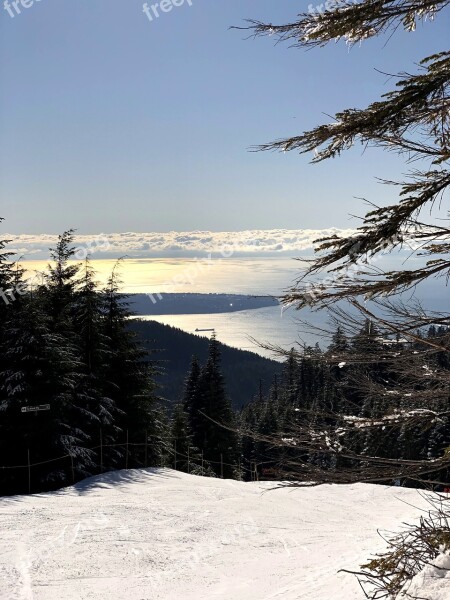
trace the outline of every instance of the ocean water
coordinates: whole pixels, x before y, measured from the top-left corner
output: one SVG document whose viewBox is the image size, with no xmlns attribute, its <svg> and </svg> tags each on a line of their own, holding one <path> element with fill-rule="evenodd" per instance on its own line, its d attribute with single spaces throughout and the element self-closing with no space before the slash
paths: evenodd
<svg viewBox="0 0 450 600">
<path fill-rule="evenodd" d="M 183 258 L 125 259 L 121 262 L 118 272 L 123 283 L 123 291 L 129 293 L 226 293 L 279 296 L 292 285 L 299 275 L 301 263 L 289 257 L 281 258 L 237 258 L 209 257 L 205 255 L 198 258 Z M 97 274 L 98 283 L 102 285 L 106 282 L 117 261 L 108 258 L 90 261 Z M 21 263 L 27 272 L 27 277 L 40 282 L 42 273 L 47 270 L 47 262 L 28 260 Z"/>
<path fill-rule="evenodd" d="M 254 352 L 266 357 L 282 360 L 282 358 L 272 351 L 262 347 L 260 344 L 278 346 L 286 350 L 303 343 L 312 344 L 319 341 L 317 337 L 307 332 L 299 321 L 299 313 L 291 309 L 282 312 L 281 307 L 268 307 L 266 308 L 229 313 L 185 315 L 167 315 L 140 317 L 145 320 L 152 320 L 181 329 L 188 333 L 209 337 L 212 332 L 197 332 L 196 329 L 214 329 L 217 337 L 223 343 L 237 348 Z M 308 320 L 317 323 L 324 319 L 323 315 L 308 313 Z"/>
<path fill-rule="evenodd" d="M 164 258 L 142 259 L 130 258 L 122 261 L 119 272 L 123 283 L 123 291 L 127 293 L 220 293 L 280 296 L 298 280 L 304 263 L 289 257 L 230 258 L 202 256 L 198 258 Z M 318 341 L 323 348 L 329 343 L 329 339 L 314 335 L 298 322 L 300 318 L 317 326 L 326 327 L 328 317 L 325 313 L 303 310 L 299 313 L 292 309 L 282 312 L 278 306 L 234 313 L 199 315 L 171 315 L 144 317 L 176 327 L 193 334 L 196 329 L 214 329 L 219 340 L 234 347 L 253 351 L 265 356 L 273 357 L 273 353 L 260 347 L 256 341 L 288 349 L 302 342 L 312 345 Z M 448 311 L 448 287 L 439 280 L 433 280 L 420 287 L 418 294 L 425 308 Z M 99 285 L 104 284 L 117 261 L 110 259 L 91 260 Z M 40 261 L 23 261 L 29 277 L 40 281 L 41 273 L 46 271 L 47 263 Z M 407 293 L 404 299 L 408 303 L 411 294 Z"/>
<path fill-rule="evenodd" d="M 287 256 L 282 258 L 261 257 L 223 258 L 201 256 L 197 258 L 167 258 L 141 259 L 129 258 L 122 261 L 119 271 L 125 293 L 220 293 L 279 296 L 294 284 L 300 273 L 301 262 Z M 234 347 L 256 352 L 264 356 L 275 357 L 274 353 L 259 346 L 258 342 L 279 346 L 289 349 L 304 340 L 308 343 L 315 343 L 317 339 L 305 333 L 297 322 L 299 314 L 292 309 L 282 312 L 280 306 L 223 314 L 144 316 L 139 318 L 156 320 L 161 323 L 177 327 L 189 333 L 195 333 L 196 329 L 214 329 L 219 341 Z M 100 259 L 90 261 L 96 271 L 99 286 L 104 285 L 117 261 L 110 259 Z M 48 263 L 41 261 L 23 261 L 29 278 L 35 277 L 39 283 Z M 199 335 L 207 336 L 212 334 L 204 332 Z"/>
<path fill-rule="evenodd" d="M 264 257 L 233 257 L 229 258 L 200 256 L 197 258 L 165 258 L 143 259 L 129 258 L 122 261 L 119 271 L 125 293 L 220 293 L 279 296 L 294 284 L 299 275 L 302 263 L 288 256 L 280 258 Z M 252 351 L 264 356 L 275 358 L 275 353 L 260 347 L 259 343 L 274 345 L 289 349 L 302 341 L 313 345 L 318 339 L 305 332 L 298 322 L 299 313 L 290 308 L 282 312 L 280 306 L 260 309 L 221 314 L 145 316 L 140 318 L 154 320 L 198 335 L 209 336 L 210 332 L 196 332 L 195 329 L 214 329 L 219 341 L 234 347 Z M 90 262 L 97 273 L 98 284 L 103 286 L 117 261 L 110 259 L 95 259 Z M 38 283 L 47 267 L 47 262 L 27 260 L 23 263 L 29 278 L 35 277 Z M 319 316 L 307 314 L 308 318 L 317 322 Z M 305 317 L 303 310 L 301 316 Z"/>
</svg>

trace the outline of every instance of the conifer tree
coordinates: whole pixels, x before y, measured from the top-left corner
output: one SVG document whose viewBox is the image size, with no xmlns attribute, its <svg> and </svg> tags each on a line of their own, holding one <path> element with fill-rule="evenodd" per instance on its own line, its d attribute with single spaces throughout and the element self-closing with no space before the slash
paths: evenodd
<svg viewBox="0 0 450 600">
<path fill-rule="evenodd" d="M 250 473 L 253 472 L 253 464 L 258 461 L 257 449 L 256 448 L 257 441 L 254 433 L 258 431 L 259 415 L 259 403 L 258 399 L 253 399 L 243 410 L 240 416 L 240 428 L 243 432 L 241 448 L 244 470 L 246 474 L 246 479 L 250 478 Z"/>
<path fill-rule="evenodd" d="M 337 156 L 358 144 L 394 151 L 414 165 L 400 181 L 380 180 L 398 191 L 398 201 L 386 206 L 372 204 L 356 231 L 342 236 L 334 235 L 316 241 L 316 254 L 296 284 L 284 298 L 285 302 L 301 308 L 309 306 L 329 309 L 345 329 L 352 327 L 358 317 L 378 326 L 379 332 L 376 336 L 367 331 L 355 340 L 349 353 L 353 365 L 359 362 L 361 369 L 347 368 L 346 396 L 354 388 L 343 408 L 349 410 L 354 399 L 364 414 L 365 424 L 359 423 L 359 431 L 369 428 L 376 432 L 375 416 L 386 410 L 384 427 L 391 429 L 391 440 L 402 429 L 405 437 L 413 426 L 425 432 L 436 417 L 435 400 L 446 396 L 450 380 L 448 369 L 442 364 L 432 368 L 430 354 L 448 356 L 450 333 L 438 339 L 422 337 L 420 330 L 431 326 L 450 325 L 450 313 L 429 313 L 416 303 L 403 304 L 401 293 L 432 277 L 449 276 L 450 229 L 444 219 L 437 219 L 440 210 L 446 211 L 445 202 L 450 185 L 450 111 L 450 52 L 444 51 L 424 58 L 417 66 L 408 66 L 396 79 L 395 88 L 365 107 L 339 110 L 331 120 L 308 131 L 259 146 L 259 150 L 297 151 L 301 153 L 314 153 L 314 164 Z M 257 36 L 272 36 L 300 48 L 320 47 L 343 40 L 350 45 L 363 43 L 367 39 L 388 33 L 393 35 L 400 29 L 413 33 L 418 22 L 431 21 L 449 7 L 448 0 L 430 3 L 425 0 L 344 0 L 322 9 L 299 14 L 288 22 L 279 24 L 251 21 L 247 27 Z M 411 268 L 384 269 L 370 263 L 373 259 L 404 247 L 408 246 L 408 255 L 417 257 Z M 398 463 L 398 472 L 415 472 L 417 478 L 433 471 L 437 465 L 419 461 L 415 464 Z M 373 457 L 372 467 L 364 471 L 367 477 L 380 481 L 380 472 L 392 474 L 392 466 Z M 309 432 L 308 445 L 327 448 L 318 429 Z M 343 413 L 335 419 L 339 424 L 335 447 L 342 447 L 342 425 L 348 429 Z M 386 401 L 388 395 L 398 395 L 395 419 L 393 401 Z M 415 347 L 414 354 L 404 350 L 404 342 Z M 441 453 L 439 463 L 447 464 L 450 457 Z M 359 467 L 348 477 L 363 477 Z M 373 433 L 373 441 L 381 442 L 383 436 Z M 409 407 L 402 399 L 414 398 Z M 350 308 L 344 309 L 342 301 L 348 301 Z M 421 408 L 420 417 L 413 404 Z M 417 356 L 422 362 L 418 369 Z M 325 360 L 333 360 L 329 353 Z"/>
<path fill-rule="evenodd" d="M 135 451 L 128 461 L 128 465 L 143 466 L 145 462 L 157 466 L 164 462 L 165 453 L 163 441 L 167 434 L 167 425 L 165 415 L 159 402 L 155 380 L 156 366 L 150 361 L 148 353 L 137 340 L 136 335 L 128 326 L 128 320 L 131 314 L 126 296 L 120 293 L 121 281 L 118 273 L 119 261 L 109 278 L 104 293 L 104 332 L 107 338 L 109 358 L 106 379 L 109 389 L 106 390 L 107 396 L 113 401 L 118 413 L 116 424 L 119 429 L 118 433 L 123 443 L 128 439 L 129 443 L 144 444 L 147 440 L 147 454 L 145 458 L 143 448 Z"/>
<path fill-rule="evenodd" d="M 10 240 L 0 239 L 0 329 L 6 318 L 7 309 L 11 302 L 15 299 L 14 290 L 14 278 L 13 265 L 11 261 L 13 255 L 5 249 Z M 0 225 L 4 219 L 0 217 Z"/>
<path fill-rule="evenodd" d="M 48 316 L 49 332 L 46 349 L 51 367 L 47 373 L 49 390 L 48 402 L 50 406 L 45 431 L 47 441 L 40 446 L 47 448 L 48 459 L 60 456 L 71 455 L 76 478 L 85 477 L 96 473 L 95 454 L 92 450 L 91 427 L 96 418 L 83 386 L 84 378 L 84 371 L 83 359 L 80 352 L 79 340 L 75 330 L 74 316 L 78 290 L 80 265 L 75 263 L 74 230 L 69 230 L 59 236 L 56 247 L 50 250 L 52 261 L 48 266 L 48 274 L 45 285 L 37 291 L 42 298 L 45 312 Z M 64 481 L 72 479 L 70 462 L 63 465 L 57 463 L 47 474 L 49 484 L 59 485 Z"/>
<path fill-rule="evenodd" d="M 48 432 L 48 416 L 43 413 L 25 414 L 20 411 L 25 407 L 46 404 L 52 391 L 48 381 L 48 374 L 51 368 L 49 345 L 51 338 L 47 318 L 38 299 L 29 295 L 19 295 L 9 304 L 6 318 L 0 329 L 4 341 L 0 349 L 2 357 L 0 371 L 0 451 L 3 465 L 16 465 L 19 460 L 25 461 L 29 449 L 33 449 L 33 459 L 37 462 L 48 458 L 44 447 L 49 443 L 44 434 Z M 27 481 L 21 472 L 13 470 L 0 472 L 0 493 L 15 493 L 28 491 Z M 38 482 L 39 474 L 33 479 Z"/>
<path fill-rule="evenodd" d="M 55 248 L 50 249 L 50 253 L 52 261 L 48 266 L 48 272 L 46 284 L 42 289 L 45 294 L 48 305 L 48 311 L 52 319 L 54 331 L 61 332 L 71 332 L 73 325 L 73 310 L 76 300 L 76 294 L 79 284 L 79 278 L 80 264 L 73 262 L 75 258 L 74 237 L 74 230 L 68 230 L 58 237 L 58 241 Z"/>
<path fill-rule="evenodd" d="M 225 386 L 220 364 L 220 346 L 214 334 L 210 340 L 208 361 L 201 372 L 199 383 L 201 410 L 198 415 L 199 419 L 199 448 L 203 449 L 205 458 L 211 465 L 217 475 L 232 479 L 235 475 L 239 453 L 238 437 L 235 432 L 236 426 L 235 417 L 229 400 L 226 395 Z"/>
<path fill-rule="evenodd" d="M 189 424 L 188 416 L 181 402 L 175 405 L 171 427 L 171 444 L 173 452 L 176 469 L 188 473 L 195 475 L 203 475 L 208 472 L 207 466 L 203 461 L 203 467 L 200 453 L 198 449 L 193 443 L 193 436 Z"/>
<path fill-rule="evenodd" d="M 76 337 L 82 364 L 82 375 L 80 379 L 80 392 L 83 396 L 91 418 L 88 424 L 91 445 L 96 446 L 101 430 L 101 443 L 107 447 L 101 458 L 103 462 L 100 468 L 107 469 L 117 464 L 118 455 L 117 451 L 107 448 L 117 442 L 120 429 L 117 422 L 120 418 L 120 414 L 115 402 L 110 396 L 112 385 L 108 378 L 110 374 L 109 366 L 111 358 L 110 340 L 105 332 L 104 319 L 104 299 L 98 290 L 93 269 L 88 259 L 86 259 L 81 274 L 80 284 L 76 293 L 75 305 L 73 311 L 74 333 Z"/>
<path fill-rule="evenodd" d="M 410 288 L 424 279 L 449 273 L 450 263 L 447 257 L 450 229 L 432 219 L 427 222 L 417 216 L 428 208 L 440 209 L 439 199 L 450 186 L 450 172 L 448 168 L 450 157 L 450 115 L 448 109 L 450 98 L 450 51 L 444 51 L 424 58 L 411 74 L 411 64 L 397 77 L 395 89 L 364 108 L 339 110 L 329 123 L 320 125 L 311 130 L 259 146 L 261 150 L 297 151 L 301 153 L 314 153 L 313 163 L 317 163 L 335 157 L 358 144 L 377 147 L 396 152 L 407 160 L 414 158 L 414 165 L 405 180 L 398 182 L 382 181 L 399 189 L 398 202 L 387 206 L 373 206 L 365 216 L 356 233 L 341 237 L 337 235 L 317 240 L 317 257 L 311 261 L 308 273 L 285 299 L 299 305 L 327 305 L 342 298 L 357 297 L 378 298 Z M 251 21 L 247 26 L 257 36 L 275 36 L 280 41 L 288 41 L 298 48 L 322 47 L 331 43 L 342 42 L 352 45 L 363 43 L 366 39 L 402 29 L 413 33 L 418 22 L 430 21 L 448 6 L 448 0 L 442 0 L 432 3 L 427 0 L 362 0 L 356 3 L 351 0 L 343 0 L 324 10 L 299 14 L 288 23 L 280 24 Z M 430 258 L 425 266 L 384 272 L 366 265 L 367 258 L 401 247 L 406 242 L 419 253 Z M 324 283 L 307 277 L 328 270 L 336 275 Z"/>
<path fill-rule="evenodd" d="M 201 425 L 203 422 L 203 418 L 200 414 L 202 407 L 202 403 L 200 391 L 200 382 L 201 368 L 198 360 L 196 356 L 192 357 L 190 372 L 185 382 L 183 400 L 182 399 L 183 406 L 188 418 L 190 430 L 192 431 L 193 439 L 195 445 L 200 448 L 203 441 L 203 435 L 201 431 Z"/>
</svg>

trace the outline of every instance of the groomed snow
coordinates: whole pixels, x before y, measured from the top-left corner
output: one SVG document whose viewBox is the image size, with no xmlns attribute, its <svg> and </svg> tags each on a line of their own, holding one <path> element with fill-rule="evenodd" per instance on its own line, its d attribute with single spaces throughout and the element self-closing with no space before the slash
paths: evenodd
<svg viewBox="0 0 450 600">
<path fill-rule="evenodd" d="M 364 597 L 354 576 L 337 572 L 342 568 L 357 569 L 371 554 L 385 547 L 376 529 L 398 530 L 402 522 L 414 520 L 419 514 L 419 506 L 424 505 L 416 491 L 359 484 L 351 486 L 322 486 L 317 488 L 268 490 L 273 484 L 246 483 L 196 477 L 169 470 L 150 470 L 118 471 L 89 479 L 73 487 L 54 493 L 0 499 L 0 598 L 31 600 L 197 600 L 210 599 L 245 600 L 352 600 Z"/>
</svg>

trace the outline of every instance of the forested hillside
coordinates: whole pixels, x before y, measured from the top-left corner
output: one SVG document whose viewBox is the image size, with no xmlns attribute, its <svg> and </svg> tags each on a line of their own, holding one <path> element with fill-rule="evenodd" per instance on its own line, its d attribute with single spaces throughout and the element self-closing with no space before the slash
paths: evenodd
<svg viewBox="0 0 450 600">
<path fill-rule="evenodd" d="M 131 329 L 136 332 L 147 348 L 156 352 L 153 356 L 158 362 L 161 372 L 156 379 L 160 387 L 159 394 L 172 402 L 176 402 L 181 399 L 183 392 L 183 387 L 187 372 L 190 368 L 192 356 L 196 356 L 201 363 L 207 360 L 209 342 L 207 338 L 186 333 L 179 329 L 161 324 L 154 321 L 132 320 Z M 281 374 L 282 365 L 278 362 L 269 360 L 251 352 L 239 350 L 219 343 L 222 359 L 222 369 L 228 393 L 234 409 L 239 410 L 246 405 L 259 393 L 267 394 L 275 376 Z"/>
<path fill-rule="evenodd" d="M 449 336 L 447 327 L 430 326 L 427 330 L 416 332 L 414 343 L 397 336 L 386 336 L 369 320 L 353 335 L 348 337 L 339 326 L 325 352 L 317 346 L 305 348 L 302 354 L 291 351 L 284 366 L 281 380 L 271 388 L 267 396 L 257 398 L 246 407 L 242 414 L 243 455 L 247 467 L 263 477 L 270 468 L 270 475 L 279 478 L 287 477 L 305 481 L 334 481 L 338 483 L 365 480 L 379 483 L 415 486 L 435 486 L 439 489 L 450 488 L 450 471 L 448 460 L 450 449 L 450 401 L 447 390 L 437 387 L 450 371 L 449 354 L 445 351 L 429 354 L 428 347 L 431 342 L 437 346 Z"/>
<path fill-rule="evenodd" d="M 283 364 L 219 344 L 215 337 L 201 338 L 155 322 L 132 319 L 127 298 L 121 294 L 118 270 L 114 269 L 104 290 L 98 288 L 90 262 L 73 263 L 73 235 L 69 230 L 59 238 L 46 274 L 38 288 L 27 288 L 21 268 L 11 263 L 7 252 L 0 253 L 2 288 L 8 291 L 0 305 L 0 337 L 2 356 L 0 375 L 0 492 L 7 493 L 52 489 L 107 470 L 145 466 L 165 466 L 205 475 L 243 479 L 293 477 L 307 482 L 325 477 L 338 482 L 359 480 L 416 485 L 420 472 L 422 484 L 448 481 L 449 401 L 446 391 L 436 386 L 450 370 L 447 351 L 427 353 L 428 344 L 438 345 L 448 334 L 447 328 L 433 326 L 415 333 L 415 342 L 387 335 L 369 320 L 349 337 L 339 326 L 328 348 L 306 347 L 301 353 L 292 349 Z"/>
<path fill-rule="evenodd" d="M 98 286 L 95 272 L 89 261 L 76 262 L 72 230 L 61 235 L 51 253 L 51 261 L 38 286 L 31 287 L 19 265 L 12 262 L 6 241 L 0 242 L 0 347 L 2 358 L 0 368 L 0 495 L 56 489 L 92 475 L 120 468 L 173 465 L 207 475 L 240 478 L 240 440 L 235 408 L 240 409 L 256 395 L 262 397 L 282 368 L 279 363 L 220 345 L 214 337 L 209 341 L 156 323 L 134 321 L 131 317 L 128 298 L 120 292 L 120 261 L 113 270 L 105 287 Z M 196 383 L 193 389 L 191 363 L 196 365 Z"/>
</svg>

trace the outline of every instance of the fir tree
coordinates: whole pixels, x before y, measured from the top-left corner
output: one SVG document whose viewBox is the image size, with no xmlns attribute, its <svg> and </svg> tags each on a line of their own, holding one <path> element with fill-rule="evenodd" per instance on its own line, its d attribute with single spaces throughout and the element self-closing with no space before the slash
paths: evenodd
<svg viewBox="0 0 450 600">
<path fill-rule="evenodd" d="M 233 478 L 236 474 L 237 461 L 239 456 L 238 437 L 235 432 L 236 422 L 230 402 L 226 395 L 224 381 L 220 366 L 220 349 L 218 341 L 213 334 L 210 342 L 208 360 L 201 373 L 199 385 L 201 408 L 198 414 L 199 420 L 199 448 L 203 449 L 205 458 L 211 465 L 217 475 L 226 478 Z"/>
<path fill-rule="evenodd" d="M 189 424 L 188 416 L 181 402 L 175 405 L 172 419 L 171 430 L 171 439 L 174 458 L 174 466 L 177 470 L 196 475 L 204 475 L 208 470 L 208 466 L 202 461 L 200 451 L 193 445 L 193 436 Z"/>
<path fill-rule="evenodd" d="M 201 429 L 203 422 L 203 418 L 200 414 L 202 407 L 202 403 L 200 391 L 200 382 L 201 368 L 196 356 L 192 357 L 190 372 L 185 382 L 184 393 L 182 402 L 188 418 L 189 426 L 193 436 L 194 443 L 198 448 L 203 442 L 203 435 Z"/>
<path fill-rule="evenodd" d="M 92 444 L 91 429 L 96 417 L 83 386 L 84 378 L 84 370 L 83 359 L 80 352 L 79 339 L 75 331 L 74 316 L 78 289 L 80 265 L 71 263 L 75 258 L 74 239 L 74 231 L 70 230 L 59 236 L 56 247 L 50 250 L 53 262 L 49 263 L 46 284 L 37 291 L 42 300 L 49 325 L 49 334 L 46 338 L 47 343 L 46 350 L 52 368 L 47 373 L 47 381 L 49 388 L 48 402 L 50 406 L 46 431 L 47 437 L 48 459 L 65 455 L 71 455 L 76 478 L 88 476 L 95 473 L 95 453 L 89 448 Z M 71 479 L 71 465 L 66 462 L 66 466 L 57 465 L 47 473 L 48 483 L 56 485 Z"/>
<path fill-rule="evenodd" d="M 88 424 L 91 445 L 96 446 L 101 433 L 101 443 L 106 446 L 106 450 L 101 457 L 103 461 L 101 468 L 106 469 L 116 466 L 119 455 L 116 450 L 110 450 L 108 446 L 114 445 L 117 440 L 120 429 L 117 423 L 121 416 L 114 400 L 110 395 L 113 386 L 108 379 L 110 372 L 109 366 L 111 358 L 110 340 L 105 332 L 104 321 L 104 299 L 98 291 L 93 269 L 88 259 L 86 259 L 76 297 L 75 305 L 73 311 L 73 319 L 76 337 L 82 363 L 82 376 L 80 380 L 80 392 L 83 396 L 91 418 Z"/>
<path fill-rule="evenodd" d="M 120 293 L 120 279 L 117 271 L 120 262 L 113 271 L 103 292 L 104 302 L 104 332 L 106 336 L 109 356 L 106 378 L 108 385 L 107 395 L 114 403 L 115 408 L 119 410 L 116 424 L 123 444 L 127 438 L 132 444 L 147 444 L 147 456 L 142 449 L 130 456 L 127 465 L 143 466 L 146 461 L 155 466 L 163 464 L 165 459 L 163 440 L 167 433 L 166 419 L 157 395 L 157 387 L 155 381 L 156 367 L 149 359 L 148 353 L 140 344 L 128 325 L 128 321 L 131 314 L 126 297 Z"/>
</svg>

